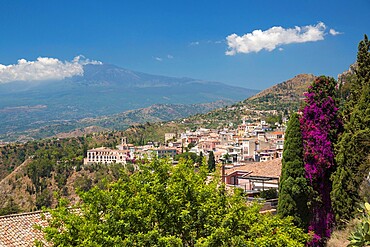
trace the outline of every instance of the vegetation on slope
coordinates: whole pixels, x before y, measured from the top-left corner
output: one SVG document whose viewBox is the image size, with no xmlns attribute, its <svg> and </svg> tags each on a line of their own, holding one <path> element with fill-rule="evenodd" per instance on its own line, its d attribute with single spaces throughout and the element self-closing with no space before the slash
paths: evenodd
<svg viewBox="0 0 370 247">
<path fill-rule="evenodd" d="M 224 187 L 219 185 L 219 177 L 209 181 L 208 176 L 208 170 L 205 164 L 195 173 L 193 163 L 181 160 L 177 166 L 172 166 L 165 160 L 156 159 L 142 165 L 140 171 L 135 173 L 130 176 L 124 175 L 116 182 L 109 185 L 104 189 L 94 188 L 88 192 L 80 193 L 82 201 L 78 206 L 79 214 L 67 208 L 68 203 L 62 200 L 57 209 L 51 211 L 52 218 L 49 222 L 50 226 L 45 229 L 47 240 L 51 241 L 55 246 L 303 246 L 308 241 L 309 237 L 303 230 L 294 226 L 290 218 L 282 218 L 268 214 L 260 214 L 258 204 L 247 205 L 243 196 L 237 191 L 230 194 Z"/>
<path fill-rule="evenodd" d="M 249 119 L 258 118 L 267 119 L 273 115 L 280 116 L 284 115 L 284 116 L 288 117 L 289 113 L 296 112 L 302 103 L 304 96 L 304 92 L 307 91 L 308 86 L 315 80 L 315 75 L 301 74 L 287 81 L 280 83 L 257 94 L 245 100 L 223 108 L 217 109 L 205 114 L 199 114 L 189 118 L 185 122 L 194 127 L 197 126 L 203 126 L 209 128 L 217 128 L 228 127 L 232 124 L 234 126 L 241 123 L 243 117 L 247 115 Z"/>
</svg>

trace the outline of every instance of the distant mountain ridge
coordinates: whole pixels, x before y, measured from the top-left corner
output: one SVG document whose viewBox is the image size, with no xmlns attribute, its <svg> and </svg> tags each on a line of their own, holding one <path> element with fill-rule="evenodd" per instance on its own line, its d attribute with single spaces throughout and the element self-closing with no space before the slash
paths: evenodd
<svg viewBox="0 0 370 247">
<path fill-rule="evenodd" d="M 217 82 L 204 81 L 190 78 L 180 78 L 146 74 L 129 70 L 112 65 L 104 64 L 88 64 L 84 67 L 84 74 L 56 81 L 46 81 L 26 82 L 22 81 L 0 84 L 0 129 L 0 140 L 14 140 L 18 138 L 11 138 L 21 132 L 31 132 L 35 129 L 41 129 L 46 126 L 87 118 L 95 118 L 101 116 L 111 115 L 130 110 L 144 108 L 156 104 L 197 104 L 208 103 L 223 100 L 227 102 L 235 102 L 247 98 L 259 91 L 237 87 Z"/>
</svg>

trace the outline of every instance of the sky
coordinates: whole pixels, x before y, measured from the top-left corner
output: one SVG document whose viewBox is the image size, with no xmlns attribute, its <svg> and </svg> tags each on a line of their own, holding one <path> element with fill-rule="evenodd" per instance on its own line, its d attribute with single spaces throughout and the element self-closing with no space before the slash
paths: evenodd
<svg viewBox="0 0 370 247">
<path fill-rule="evenodd" d="M 71 1 L 37 0 L 32 1 L 2 0 L 0 4 L 0 83 L 14 80 L 48 78 L 54 75 L 64 77 L 83 73 L 80 66 L 87 63 L 106 63 L 137 71 L 167 76 L 186 77 L 222 82 L 232 85 L 256 89 L 264 89 L 302 73 L 332 76 L 336 79 L 338 74 L 348 69 L 349 65 L 355 62 L 358 43 L 366 33 L 370 35 L 370 0 L 334 1 L 324 1 L 308 0 L 287 1 L 211 0 L 134 0 L 130 1 L 90 0 Z"/>
</svg>

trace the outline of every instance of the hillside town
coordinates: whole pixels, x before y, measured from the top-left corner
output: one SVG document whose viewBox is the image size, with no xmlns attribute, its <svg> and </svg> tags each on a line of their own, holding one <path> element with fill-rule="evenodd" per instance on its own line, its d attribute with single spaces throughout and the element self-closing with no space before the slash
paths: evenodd
<svg viewBox="0 0 370 247">
<path fill-rule="evenodd" d="M 199 128 L 193 131 L 189 130 L 182 133 L 166 133 L 164 138 L 166 143 L 162 143 L 154 141 L 142 146 L 137 146 L 127 143 L 127 138 L 122 138 L 121 144 L 114 149 L 101 147 L 88 150 L 87 156 L 84 160 L 84 164 L 95 163 L 125 163 L 139 158 L 150 157 L 154 154 L 159 158 L 163 158 L 168 157 L 173 159 L 176 154 L 188 152 L 206 156 L 212 151 L 215 156 L 215 160 L 221 162 L 229 164 L 238 165 L 250 162 L 264 162 L 283 157 L 282 153 L 284 142 L 285 125 L 286 119 L 282 125 L 276 122 L 276 126 L 273 130 L 271 126 L 264 121 L 254 122 L 247 122 L 244 118 L 243 123 L 234 128 L 214 129 Z"/>
<path fill-rule="evenodd" d="M 186 152 L 193 153 L 199 156 L 204 156 L 208 159 L 209 154 L 213 152 L 214 159 L 217 163 L 222 164 L 222 179 L 229 186 L 241 187 L 249 196 L 259 195 L 259 192 L 270 189 L 277 189 L 281 170 L 281 160 L 284 143 L 285 125 L 287 120 L 283 119 L 282 124 L 276 123 L 272 126 L 268 124 L 264 120 L 254 121 L 245 117 L 242 123 L 234 128 L 214 129 L 199 128 L 193 131 L 189 130 L 182 133 L 165 133 L 165 143 L 154 142 L 150 142 L 142 146 L 135 146 L 127 142 L 127 138 L 122 138 L 120 145 L 117 145 L 116 149 L 101 147 L 88 150 L 86 158 L 84 160 L 84 165 L 100 163 L 106 164 L 119 163 L 123 164 L 130 163 L 134 163 L 138 159 L 155 157 L 162 158 L 169 158 L 176 164 L 176 156 Z"/>
<path fill-rule="evenodd" d="M 103 163 L 107 164 L 114 163 L 124 163 L 138 159 L 154 155 L 159 158 L 163 158 L 167 157 L 174 159 L 177 154 L 188 152 L 206 156 L 213 151 L 216 161 L 237 166 L 252 162 L 264 162 L 283 157 L 282 153 L 284 142 L 285 127 L 286 119 L 284 119 L 283 124 L 276 123 L 274 129 L 264 121 L 247 122 L 244 118 L 243 123 L 234 128 L 224 129 L 219 130 L 213 129 L 200 128 L 193 131 L 189 130 L 182 133 L 165 133 L 165 143 L 161 143 L 154 141 L 142 146 L 135 146 L 127 142 L 127 138 L 122 138 L 121 144 L 114 149 L 102 147 L 91 149 L 87 151 L 87 156 L 84 160 L 84 164 L 99 163 Z"/>
</svg>

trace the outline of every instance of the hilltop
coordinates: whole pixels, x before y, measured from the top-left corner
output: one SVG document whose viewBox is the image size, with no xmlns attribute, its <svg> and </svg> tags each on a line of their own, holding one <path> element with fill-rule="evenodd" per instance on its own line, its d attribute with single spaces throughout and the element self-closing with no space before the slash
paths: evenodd
<svg viewBox="0 0 370 247">
<path fill-rule="evenodd" d="M 249 98 L 229 106 L 214 110 L 205 114 L 199 114 L 186 119 L 186 123 L 193 125 L 214 128 L 228 127 L 230 124 L 235 125 L 240 124 L 244 116 L 248 116 L 250 118 L 266 118 L 272 115 L 288 116 L 290 112 L 297 111 L 304 97 L 304 93 L 308 87 L 314 80 L 315 76 L 311 74 L 300 74 L 291 79 L 277 84 Z"/>
<path fill-rule="evenodd" d="M 298 110 L 300 102 L 303 98 L 304 94 L 307 90 L 308 86 L 313 82 L 316 77 L 311 74 L 299 74 L 293 78 L 273 86 L 260 92 L 244 101 L 245 104 L 250 106 L 257 110 L 290 110 L 294 111 Z"/>
</svg>

